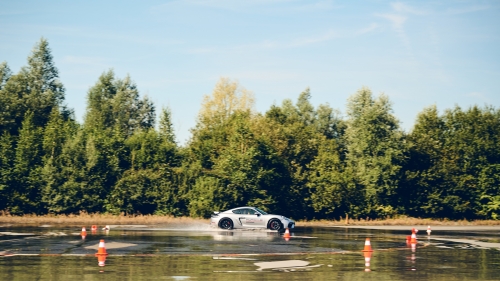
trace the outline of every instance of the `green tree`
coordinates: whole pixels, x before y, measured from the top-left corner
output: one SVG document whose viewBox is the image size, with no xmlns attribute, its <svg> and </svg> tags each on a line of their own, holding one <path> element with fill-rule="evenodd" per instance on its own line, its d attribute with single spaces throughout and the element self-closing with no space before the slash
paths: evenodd
<svg viewBox="0 0 500 281">
<path fill-rule="evenodd" d="M 28 66 L 22 69 L 19 75 L 25 76 L 27 84 L 25 89 L 25 93 L 23 99 L 27 108 L 33 112 L 35 125 L 42 127 L 48 122 L 52 109 L 60 106 L 64 109 L 66 118 L 70 114 L 63 105 L 65 90 L 58 78 L 59 77 L 58 70 L 55 66 L 51 50 L 46 39 L 42 38 L 34 47 L 31 54 L 28 58 Z"/>
<path fill-rule="evenodd" d="M 244 205 L 255 205 L 266 209 L 272 202 L 266 191 L 269 181 L 268 176 L 269 172 L 261 161 L 266 157 L 265 147 L 253 134 L 251 124 L 256 120 L 252 110 L 253 99 L 248 91 L 244 89 L 236 82 L 223 78 L 217 83 L 212 96 L 206 96 L 200 112 L 198 124 L 194 130 L 187 159 L 195 166 L 199 165 L 203 168 L 190 188 L 190 197 L 189 210 L 191 215 L 198 216 L 208 216 L 214 207 L 222 209 Z M 208 187 L 211 183 L 216 186 Z"/>
<path fill-rule="evenodd" d="M 306 186 L 310 188 L 310 201 L 315 213 L 314 217 L 319 218 L 337 218 L 349 212 L 350 208 L 349 199 L 350 194 L 348 191 L 345 176 L 345 163 L 342 159 L 341 154 L 342 150 L 340 149 L 337 141 L 333 139 L 323 141 L 319 148 L 318 154 L 312 162 L 307 166 L 310 170 Z"/>
<path fill-rule="evenodd" d="M 124 142 L 129 152 L 130 150 L 130 169 L 124 172 L 123 176 L 118 180 L 110 194 L 109 205 L 107 209 L 115 213 L 123 212 L 128 213 L 132 213 L 136 212 L 144 214 L 148 214 L 152 213 L 177 215 L 181 212 L 177 205 L 179 200 L 177 200 L 176 195 L 180 195 L 175 181 L 175 167 L 179 166 L 180 160 L 177 155 L 175 143 L 171 142 L 174 137 L 172 134 L 172 139 L 165 138 L 165 135 L 152 129 L 145 131 L 137 131 Z M 163 121 L 168 123 L 171 121 L 163 119 Z M 132 181 L 137 183 L 131 184 Z"/>
<path fill-rule="evenodd" d="M 7 62 L 3 61 L 5 62 L 0 63 L 0 91 L 2 90 L 6 83 L 12 75 L 12 73 L 7 63 Z"/>
<path fill-rule="evenodd" d="M 34 125 L 34 114 L 31 112 L 27 112 L 21 128 L 15 152 L 14 167 L 14 173 L 15 179 L 13 183 L 10 187 L 9 197 L 10 201 L 8 208 L 10 212 L 15 214 L 32 213 L 39 213 L 44 210 L 41 201 L 41 197 L 42 181 L 41 177 L 42 159 L 42 130 Z"/>
<path fill-rule="evenodd" d="M 160 136 L 167 142 L 172 144 L 176 144 L 175 138 L 175 134 L 172 122 L 172 113 L 170 109 L 171 108 L 162 108 L 161 115 L 160 113 L 159 130 Z"/>
<path fill-rule="evenodd" d="M 228 140 L 227 124 L 230 117 L 236 112 L 252 112 L 254 101 L 252 93 L 241 86 L 237 81 L 233 81 L 227 78 L 221 78 L 217 83 L 211 95 L 205 95 L 198 117 L 196 127 L 191 130 L 192 137 L 189 143 L 191 161 L 199 161 L 203 168 L 207 169 L 211 169 L 214 164 L 214 160 L 218 158 L 221 152 L 227 144 Z"/>
<path fill-rule="evenodd" d="M 372 217 L 389 216 L 395 213 L 394 207 L 395 192 L 399 184 L 401 167 L 403 163 L 406 147 L 402 132 L 399 128 L 399 123 L 392 113 L 391 105 L 386 95 L 380 95 L 377 99 L 373 98 L 370 89 L 363 88 L 349 98 L 347 109 L 347 128 L 345 132 L 347 143 L 347 168 L 353 176 L 352 180 L 362 188 L 364 195 L 364 202 L 358 202 L 365 207 L 360 213 L 352 215 L 367 215 Z"/>
<path fill-rule="evenodd" d="M 136 86 L 128 76 L 124 79 L 116 79 L 113 71 L 109 70 L 101 75 L 96 83 L 89 91 L 87 97 L 87 107 L 84 124 L 85 128 L 90 131 L 94 130 L 101 131 L 119 129 L 127 137 L 133 134 L 135 130 L 152 128 L 154 126 L 155 114 L 155 110 L 154 106 L 147 97 L 139 98 L 139 92 Z"/>
<path fill-rule="evenodd" d="M 27 111 L 33 112 L 33 121 L 36 127 L 43 127 L 48 122 L 51 111 L 55 107 L 60 107 L 67 119 L 72 113 L 63 105 L 64 97 L 64 88 L 58 77 L 58 71 L 54 64 L 52 55 L 46 39 L 42 38 L 34 47 L 28 58 L 28 65 L 24 67 L 15 75 L 11 76 L 10 71 L 5 63 L 3 63 L 0 72 L 1 79 L 0 104 L 0 130 L 7 130 L 13 135 L 17 135 L 24 117 Z"/>
<path fill-rule="evenodd" d="M 335 144 L 338 150 L 331 152 L 340 157 L 340 162 L 344 158 L 341 148 L 344 123 L 336 116 L 336 112 L 328 105 L 320 105 L 316 110 L 310 102 L 311 95 L 310 90 L 307 89 L 300 94 L 295 106 L 291 100 L 284 100 L 281 106 L 273 106 L 266 113 L 265 129 L 259 134 L 265 136 L 275 152 L 277 160 L 273 168 L 279 171 L 280 176 L 274 186 L 269 192 L 277 202 L 275 207 L 277 211 L 290 213 L 295 218 L 323 217 L 325 213 L 319 214 L 314 211 L 322 208 L 317 207 L 322 204 L 330 204 L 325 201 L 321 203 L 317 201 L 321 195 L 316 192 L 329 192 L 322 188 L 326 183 L 320 182 L 326 178 L 319 179 L 315 177 L 320 163 L 312 164 L 319 156 L 318 154 L 321 146 Z M 322 194 L 327 198 L 331 198 L 331 194 Z M 341 170 L 339 166 L 332 169 Z M 328 143 L 329 139 L 333 143 Z"/>
<path fill-rule="evenodd" d="M 7 132 L 11 135 L 16 136 L 19 134 L 19 129 L 28 108 L 25 102 L 27 79 L 23 72 L 9 77 L 0 90 L 0 131 Z"/>
<path fill-rule="evenodd" d="M 62 147 L 60 158 L 49 158 L 44 167 L 43 173 L 46 180 L 46 184 L 44 190 L 43 199 L 47 206 L 48 212 L 65 214 L 78 213 L 81 211 L 91 211 L 88 207 L 90 202 L 96 199 L 98 204 L 103 204 L 103 201 L 89 190 L 88 185 L 89 179 L 87 175 L 86 158 L 86 149 L 85 138 L 83 130 L 79 129 L 69 138 L 67 138 Z M 93 208 L 94 211 L 101 211 L 102 209 Z"/>
<path fill-rule="evenodd" d="M 442 193 L 448 188 L 446 182 L 447 173 L 444 168 L 444 166 L 439 164 L 442 160 L 443 153 L 447 149 L 444 145 L 445 141 L 445 124 L 443 120 L 439 115 L 437 108 L 434 105 L 425 109 L 418 114 L 415 124 L 411 132 L 408 136 L 408 159 L 403 168 L 405 172 L 403 179 L 398 192 L 400 199 L 400 204 L 404 209 L 407 214 L 414 216 L 434 217 L 441 213 L 443 209 L 442 202 Z"/>
<path fill-rule="evenodd" d="M 440 117 L 435 107 L 428 108 L 419 114 L 415 127 L 409 136 L 410 146 L 410 151 L 408 164 L 406 168 L 404 190 L 410 197 L 405 203 L 410 214 L 430 217 L 460 219 L 489 218 L 496 218 L 498 214 L 497 205 L 498 183 L 495 172 L 500 160 L 499 148 L 500 112 L 490 107 L 482 108 L 475 106 L 465 111 L 458 107 L 446 111 Z"/>
<path fill-rule="evenodd" d="M 128 76 L 124 80 L 114 78 L 114 74 L 111 70 L 102 74 L 95 85 L 89 90 L 87 98 L 88 102 L 83 127 L 82 144 L 84 148 L 83 171 L 79 170 L 72 171 L 74 183 L 71 187 L 82 191 L 80 208 L 89 212 L 103 211 L 116 205 L 109 196 L 124 172 L 130 168 L 130 151 L 126 144 L 126 140 L 136 132 L 153 128 L 155 113 L 153 104 L 146 97 L 140 100 L 138 89 Z"/>
<path fill-rule="evenodd" d="M 64 197 L 69 195 L 66 190 L 60 189 L 66 182 L 63 176 L 63 170 L 67 168 L 65 163 L 63 163 L 64 146 L 76 135 L 79 128 L 78 124 L 72 120 L 65 120 L 65 118 L 58 108 L 54 108 L 47 124 L 44 129 L 42 145 L 43 151 L 43 168 L 42 173 L 44 185 L 42 192 L 42 200 L 46 207 L 48 212 L 53 212 L 57 213 L 66 211 L 68 207 L 67 204 L 60 201 Z"/>
<path fill-rule="evenodd" d="M 491 219 L 498 220 L 500 219 L 500 164 L 488 164 L 490 165 L 483 166 L 480 172 L 478 179 L 478 188 L 480 192 L 478 199 L 478 209 L 476 215 L 481 218 Z"/>
<path fill-rule="evenodd" d="M 14 145 L 14 139 L 8 132 L 4 132 L 0 137 L 0 210 L 7 210 L 11 206 L 12 192 L 13 192 L 12 187 L 13 186 L 15 177 L 14 172 L 14 168 L 15 150 L 13 149 Z"/>
</svg>

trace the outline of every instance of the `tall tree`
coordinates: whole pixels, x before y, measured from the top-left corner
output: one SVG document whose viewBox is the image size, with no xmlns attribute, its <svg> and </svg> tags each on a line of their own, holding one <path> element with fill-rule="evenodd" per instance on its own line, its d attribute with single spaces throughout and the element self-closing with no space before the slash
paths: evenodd
<svg viewBox="0 0 500 281">
<path fill-rule="evenodd" d="M 497 218 L 499 213 L 497 195 L 499 191 L 495 174 L 500 163 L 499 145 L 500 137 L 500 112 L 490 107 L 482 108 L 475 106 L 465 111 L 458 107 L 445 111 L 443 115 L 439 116 L 436 107 L 427 108 L 419 115 L 415 126 L 409 137 L 411 147 L 405 182 L 406 192 L 411 195 L 412 200 L 406 202 L 410 214 L 431 217 L 461 219 L 488 218 Z"/>
<path fill-rule="evenodd" d="M 193 185 L 190 192 L 192 199 L 189 206 L 191 215 L 208 216 L 214 206 L 222 209 L 243 204 L 255 204 L 261 207 L 266 208 L 272 202 L 266 193 L 268 178 L 266 169 L 260 161 L 266 152 L 263 145 L 254 137 L 251 124 L 255 121 L 255 117 L 252 111 L 253 103 L 250 92 L 242 88 L 238 83 L 222 78 L 217 84 L 212 95 L 206 97 L 201 109 L 197 126 L 193 131 L 193 137 L 190 143 L 190 151 L 189 158 L 193 165 L 200 164 L 203 169 Z M 214 187 L 206 187 L 214 183 Z"/>
<path fill-rule="evenodd" d="M 446 149 L 445 145 L 445 123 L 439 115 L 436 106 L 432 106 L 425 109 L 418 114 L 414 127 L 408 137 L 408 160 L 404 166 L 405 175 L 403 181 L 400 185 L 400 205 L 402 205 L 406 213 L 413 216 L 435 217 L 442 212 L 442 193 L 447 189 L 446 180 L 447 175 L 443 166 L 439 164 Z"/>
<path fill-rule="evenodd" d="M 34 112 L 34 121 L 37 126 L 45 126 L 54 107 L 63 107 L 66 118 L 72 112 L 66 112 L 66 108 L 63 105 L 65 89 L 59 79 L 59 73 L 54 63 L 51 50 L 46 39 L 42 38 L 34 47 L 31 54 L 28 58 L 28 66 L 20 71 L 27 76 L 27 86 L 26 93 L 24 100 L 28 108 Z"/>
<path fill-rule="evenodd" d="M 64 147 L 76 135 L 79 128 L 78 124 L 72 120 L 66 120 L 58 108 L 54 108 L 47 124 L 44 129 L 42 145 L 43 151 L 43 168 L 42 172 L 44 185 L 42 191 L 42 199 L 49 213 L 67 212 L 67 203 L 62 201 L 63 197 L 70 195 L 67 191 L 62 189 L 67 179 L 63 175 L 63 171 L 68 168 L 67 163 L 63 163 L 63 155 L 65 154 Z"/>
<path fill-rule="evenodd" d="M 53 61 L 53 57 L 47 39 L 41 38 L 39 42 L 34 47 L 31 54 L 28 58 L 28 63 L 27 72 L 29 79 L 28 90 L 43 93 L 51 93 L 56 104 L 60 104 L 64 99 L 64 88 L 58 77 L 58 71 Z"/>
<path fill-rule="evenodd" d="M 265 128 L 260 134 L 269 138 L 268 142 L 274 149 L 280 163 L 285 167 L 285 171 L 280 171 L 280 181 L 275 183 L 275 187 L 268 192 L 277 198 L 276 210 L 281 211 L 292 212 L 291 216 L 296 218 L 315 217 L 321 216 L 315 213 L 315 205 L 324 203 L 314 202 L 314 196 L 311 192 L 321 191 L 328 192 L 319 186 L 326 183 L 319 183 L 326 178 L 319 179 L 314 177 L 319 168 L 316 164 L 310 165 L 318 156 L 320 146 L 329 145 L 326 140 L 331 140 L 334 146 L 340 148 L 340 140 L 343 133 L 339 130 L 344 126 L 342 121 L 336 116 L 334 111 L 327 105 L 320 105 L 316 110 L 310 102 L 311 95 L 310 90 L 307 89 L 300 94 L 296 104 L 288 99 L 283 101 L 281 106 L 273 106 L 266 113 L 266 125 L 261 127 Z M 332 151 L 335 155 L 339 156 L 340 151 Z M 313 177 L 315 181 L 314 184 L 310 184 Z M 278 169 L 281 165 L 273 166 Z M 332 198 L 328 195 L 324 194 L 328 198 Z"/>
<path fill-rule="evenodd" d="M 399 183 L 401 166 L 404 158 L 405 146 L 402 132 L 399 128 L 399 123 L 392 113 L 391 105 L 387 96 L 381 95 L 375 100 L 369 88 L 363 88 L 348 99 L 347 112 L 348 117 L 346 133 L 347 143 L 347 157 L 348 169 L 352 170 L 353 181 L 359 184 L 363 190 L 365 196 L 363 204 L 365 209 L 357 215 L 382 216 L 393 215 L 395 211 L 393 207 L 394 194 Z"/>
<path fill-rule="evenodd" d="M 234 112 L 252 110 L 254 105 L 254 98 L 252 93 L 239 85 L 238 81 L 233 81 L 228 78 L 222 77 L 217 83 L 213 91 L 212 95 L 205 95 L 199 115 L 199 125 L 212 126 L 224 123 Z"/>
<path fill-rule="evenodd" d="M 113 71 L 109 70 L 101 75 L 96 83 L 89 91 L 87 97 L 87 108 L 84 122 L 84 126 L 89 130 L 104 130 L 113 131 L 115 127 L 121 131 L 127 136 L 132 135 L 135 130 L 152 128 L 154 126 L 155 112 L 154 106 L 146 96 L 140 99 L 137 87 L 128 76 L 124 79 L 116 79 Z"/>
<path fill-rule="evenodd" d="M 0 130 L 7 130 L 13 135 L 17 135 L 23 118 L 25 114 L 29 109 L 33 114 L 33 121 L 35 126 L 42 127 L 48 122 L 51 111 L 55 107 L 60 107 L 66 118 L 70 118 L 71 112 L 63 105 L 65 89 L 58 78 L 58 71 L 54 64 L 51 50 L 46 39 L 42 38 L 35 46 L 28 58 L 28 65 L 22 68 L 16 75 L 10 76 L 10 72 L 4 63 L 3 66 L 3 83 L 2 90 L 0 94 L 0 104 L 3 107 L 0 114 Z"/>
<path fill-rule="evenodd" d="M 165 141 L 174 144 L 176 143 L 175 136 L 175 134 L 172 122 L 172 114 L 171 109 L 167 107 L 168 108 L 162 108 L 160 116 L 159 127 L 159 132 L 161 137 L 165 139 Z"/>
<path fill-rule="evenodd" d="M 226 146 L 228 139 L 228 133 L 226 130 L 229 118 L 236 112 L 251 112 L 254 105 L 254 101 L 252 93 L 241 86 L 237 81 L 233 81 L 227 78 L 221 78 L 217 83 L 213 91 L 212 95 L 205 95 L 198 117 L 197 125 L 192 131 L 192 136 L 189 145 L 191 151 L 190 156 L 197 158 L 192 161 L 199 161 L 203 168 L 211 169 L 214 163 L 214 159 L 218 158 L 222 149 Z"/>
<path fill-rule="evenodd" d="M 2 90 L 5 84 L 9 79 L 12 75 L 12 73 L 7 63 L 7 62 L 3 61 L 5 62 L 0 63 L 0 91 Z"/>
<path fill-rule="evenodd" d="M 315 213 L 312 217 L 319 218 L 337 218 L 349 212 L 351 206 L 349 200 L 350 193 L 348 192 L 345 177 L 345 163 L 342 159 L 341 154 L 341 150 L 336 140 L 332 139 L 325 139 L 322 143 L 319 148 L 318 154 L 312 162 L 307 166 L 310 170 L 306 186 L 310 189 L 310 201 Z"/>
<path fill-rule="evenodd" d="M 8 207 L 11 212 L 19 214 L 26 213 L 39 213 L 44 210 L 41 199 L 42 181 L 41 177 L 42 161 L 42 130 L 34 125 L 34 114 L 31 112 L 27 112 L 20 131 L 15 153 L 14 168 L 15 181 L 11 186 L 10 199 L 11 203 Z"/>
<path fill-rule="evenodd" d="M 13 191 L 12 187 L 15 181 L 14 168 L 15 150 L 13 149 L 14 145 L 14 138 L 7 132 L 3 132 L 0 138 L 0 210 L 6 210 L 12 206 L 11 201 L 12 197 L 11 196 Z"/>
<path fill-rule="evenodd" d="M 102 206 L 103 202 L 98 191 L 94 191 L 90 190 L 89 185 L 90 177 L 88 177 L 86 162 L 86 149 L 85 138 L 83 130 L 79 129 L 69 138 L 64 143 L 59 158 L 49 158 L 44 167 L 43 174 L 45 178 L 45 187 L 43 191 L 43 199 L 47 206 L 48 213 L 63 213 L 65 214 L 78 213 L 82 211 L 102 211 Z M 100 208 L 89 209 L 89 205 L 93 202 L 97 204 L 101 204 Z"/>
</svg>

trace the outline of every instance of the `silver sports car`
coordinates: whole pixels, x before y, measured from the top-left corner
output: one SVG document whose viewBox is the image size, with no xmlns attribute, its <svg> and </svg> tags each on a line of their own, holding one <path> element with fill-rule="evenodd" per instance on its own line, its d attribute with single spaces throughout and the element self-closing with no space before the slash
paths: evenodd
<svg viewBox="0 0 500 281">
<path fill-rule="evenodd" d="M 211 217 L 211 226 L 229 230 L 235 228 L 266 228 L 272 230 L 279 231 L 288 228 L 294 228 L 295 222 L 292 220 L 283 216 L 277 215 L 269 214 L 255 207 L 240 207 L 221 212 L 214 212 Z"/>
</svg>

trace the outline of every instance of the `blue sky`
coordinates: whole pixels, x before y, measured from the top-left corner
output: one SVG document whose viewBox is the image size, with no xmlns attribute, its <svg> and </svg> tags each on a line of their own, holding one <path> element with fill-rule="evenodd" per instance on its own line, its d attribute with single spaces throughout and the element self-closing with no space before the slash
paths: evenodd
<svg viewBox="0 0 500 281">
<path fill-rule="evenodd" d="M 6 61 L 15 74 L 24 64 L 33 46 L 42 36 L 48 40 L 62 81 L 66 88 L 66 102 L 81 123 L 85 112 L 87 91 L 103 72 L 113 68 L 118 79 L 130 75 L 143 95 L 148 95 L 158 108 L 171 107 L 177 138 L 182 145 L 190 138 L 190 129 L 194 127 L 203 96 L 211 93 L 220 76 L 235 79 L 255 95 L 257 112 L 263 112 L 287 98 L 295 100 L 304 89 L 310 87 L 314 106 L 325 103 L 345 113 L 347 98 L 365 85 L 376 94 L 385 93 L 393 103 L 393 109 L 404 130 L 410 131 L 418 113 L 428 106 L 436 105 L 441 112 L 458 105 L 464 108 L 474 105 L 500 107 L 500 1 L 374 1 L 225 0 L 123 1 L 14 1 L 0 0 L 0 61 Z"/>
</svg>

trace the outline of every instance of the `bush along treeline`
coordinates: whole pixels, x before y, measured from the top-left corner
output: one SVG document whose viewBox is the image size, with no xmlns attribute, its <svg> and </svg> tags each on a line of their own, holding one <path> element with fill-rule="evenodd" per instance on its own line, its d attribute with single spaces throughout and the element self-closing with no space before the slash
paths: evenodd
<svg viewBox="0 0 500 281">
<path fill-rule="evenodd" d="M 416 217 L 456 219 L 500 219 L 500 111 L 491 106 L 449 109 L 440 114 L 435 106 L 426 108 L 418 115 L 413 129 L 408 133 L 404 132 L 392 112 L 391 103 L 385 95 L 374 96 L 368 88 L 362 88 L 349 98 L 344 117 L 326 103 L 315 107 L 310 102 L 311 94 L 308 88 L 299 94 L 296 101 L 286 99 L 279 105 L 273 105 L 264 113 L 255 112 L 253 95 L 235 81 L 223 78 L 218 81 L 211 95 L 205 96 L 190 141 L 181 147 L 176 142 L 169 107 L 158 110 L 147 97 L 142 97 L 130 77 L 119 78 L 111 71 L 104 72 L 88 91 L 86 111 L 82 125 L 76 121 L 72 110 L 64 104 L 65 90 L 59 79 L 47 41 L 43 38 L 35 45 L 26 65 L 16 74 L 12 73 L 6 62 L 0 63 L 0 209 L 11 214 L 77 214 L 82 211 L 90 213 L 139 214 L 208 217 L 211 212 L 246 205 L 251 205 L 298 219 L 337 219 L 346 215 L 356 218 L 382 218 L 404 215 Z"/>
</svg>

